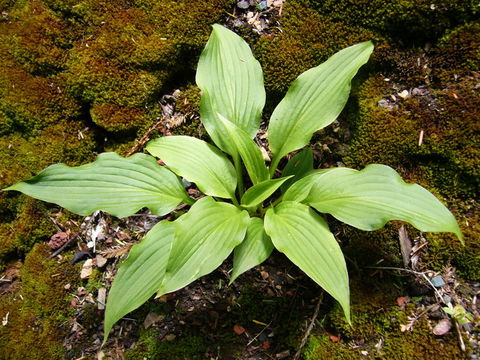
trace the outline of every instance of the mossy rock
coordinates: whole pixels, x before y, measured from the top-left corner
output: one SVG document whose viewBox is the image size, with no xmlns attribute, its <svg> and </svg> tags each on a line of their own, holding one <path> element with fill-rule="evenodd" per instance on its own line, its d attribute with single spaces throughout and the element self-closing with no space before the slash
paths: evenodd
<svg viewBox="0 0 480 360">
<path fill-rule="evenodd" d="M 46 78 L 32 75 L 13 63 L 6 61 L 0 64 L 0 70 L 2 74 L 0 78 L 0 112 L 1 116 L 0 129 L 0 135 L 7 135 L 18 131 L 24 135 L 36 135 L 37 131 L 63 121 L 76 119 L 81 113 L 81 105 L 67 93 L 64 80 L 61 76 Z"/>
<path fill-rule="evenodd" d="M 411 303 L 406 305 L 403 311 L 396 302 L 397 297 L 404 295 L 400 287 L 394 285 L 391 278 L 379 280 L 364 278 L 354 278 L 352 286 L 352 326 L 345 321 L 342 309 L 336 304 L 334 310 L 329 313 L 323 325 L 329 333 L 339 338 L 336 343 L 326 334 L 319 334 L 310 337 L 303 355 L 304 360 L 339 359 L 382 359 L 405 360 L 464 359 L 469 358 L 460 349 L 456 335 L 454 331 L 440 337 L 433 335 L 432 326 L 425 316 L 415 322 L 411 331 L 401 332 L 401 325 L 406 325 L 408 320 L 415 310 L 415 305 Z"/>
<path fill-rule="evenodd" d="M 434 41 L 443 35 L 446 30 L 454 27 L 459 24 L 478 18 L 478 3 L 473 0 L 441 0 L 434 2 L 427 0 L 403 0 L 399 1 L 371 0 L 307 0 L 320 14 L 327 16 L 331 20 L 344 22 L 352 26 L 357 26 L 377 32 L 396 41 L 401 41 L 409 46 L 413 44 L 420 45 L 427 41 Z"/>
<path fill-rule="evenodd" d="M 407 99 L 391 102 L 391 95 L 398 97 L 399 89 L 395 89 L 391 84 L 376 76 L 367 81 L 359 92 L 359 116 L 353 124 L 355 128 L 350 155 L 344 159 L 349 166 L 362 167 L 370 163 L 381 163 L 397 168 L 402 168 L 403 172 L 413 174 L 413 178 L 434 187 L 445 196 L 459 196 L 463 198 L 474 197 L 479 188 L 479 164 L 480 154 L 478 150 L 480 142 L 477 115 L 480 111 L 478 95 L 474 90 L 476 83 L 475 78 L 469 77 L 452 84 L 446 89 L 425 88 L 426 94 L 417 96 L 413 95 Z M 420 146 L 419 137 L 422 130 L 424 135 Z"/>
<path fill-rule="evenodd" d="M 337 51 L 360 42 L 380 38 L 373 32 L 339 22 L 332 22 L 327 17 L 320 15 L 297 1 L 290 1 L 285 4 L 281 21 L 283 30 L 274 36 L 269 34 L 260 36 L 259 40 L 254 46 L 254 52 L 262 65 L 266 90 L 270 93 L 269 101 L 278 101 L 288 88 L 293 80 L 303 72 L 322 63 Z"/>
<path fill-rule="evenodd" d="M 68 332 L 68 325 L 72 310 L 69 305 L 69 294 L 64 285 L 75 286 L 79 281 L 79 266 L 72 266 L 67 261 L 47 260 L 51 250 L 45 245 L 40 244 L 35 246 L 26 258 L 20 272 L 21 280 L 20 289 L 12 294 L 4 295 L 0 302 L 0 316 L 4 317 L 8 313 L 8 325 L 0 327 L 0 359 L 64 359 L 66 354 L 62 339 Z"/>
<path fill-rule="evenodd" d="M 450 83 L 449 87 L 439 90 L 432 87 L 425 87 L 426 95 L 414 96 L 401 100 L 397 93 L 400 89 L 376 76 L 369 79 L 358 92 L 359 106 L 358 117 L 352 117 L 353 137 L 349 155 L 343 159 L 347 166 L 361 168 L 371 163 L 383 163 L 396 169 L 409 181 L 419 183 L 446 202 L 458 219 L 466 240 L 466 248 L 447 234 L 436 235 L 428 234 L 427 238 L 432 240 L 430 265 L 439 268 L 453 255 L 453 264 L 463 276 L 472 279 L 478 279 L 479 252 L 476 244 L 479 233 L 475 226 L 476 218 L 465 204 L 476 198 L 479 190 L 479 176 L 480 142 L 477 115 L 480 111 L 478 96 L 474 89 L 476 82 L 472 77 L 461 79 L 455 83 Z M 424 135 L 422 145 L 418 144 L 421 131 Z M 390 95 L 395 95 L 398 100 L 393 102 Z M 380 106 L 382 100 L 384 105 Z"/>
<path fill-rule="evenodd" d="M 2 40 L 3 46 L 7 47 L 9 55 L 28 72 L 37 75 L 47 76 L 59 72 L 64 68 L 67 57 L 67 50 L 72 47 L 73 42 L 78 35 L 77 30 L 72 24 L 58 17 L 41 1 L 31 1 L 24 4 L 18 2 L 13 10 L 8 13 L 8 21 L 0 24 L 0 39 Z"/>
<path fill-rule="evenodd" d="M 442 85 L 446 85 L 460 77 L 469 76 L 472 71 L 478 71 L 480 68 L 480 24 L 476 22 L 460 26 L 448 32 L 438 43 L 432 52 L 432 66 L 435 70 L 434 76 L 436 80 L 440 81 Z"/>
<path fill-rule="evenodd" d="M 18 135 L 11 135 L 0 138 L 0 157 L 3 161 L 0 170 L 0 188 L 4 188 L 22 180 L 25 180 L 52 164 L 62 162 L 72 166 L 79 165 L 92 160 L 94 156 L 94 145 L 92 133 L 79 122 L 60 122 L 55 125 L 43 129 L 39 136 L 26 139 Z M 46 239 L 54 233 L 55 229 L 47 216 L 47 205 L 13 192 L 2 193 L 0 195 L 0 204 L 2 208 L 2 220 L 0 224 L 0 266 L 11 255 L 20 256 L 28 252 L 35 242 Z"/>
<path fill-rule="evenodd" d="M 426 255 L 426 260 L 432 269 L 439 270 L 447 264 L 452 263 L 457 269 L 457 273 L 459 277 L 476 281 L 480 278 L 480 245 L 478 241 L 480 234 L 480 210 L 475 200 L 465 201 L 456 200 L 458 201 L 451 203 L 450 207 L 457 217 L 461 226 L 465 241 L 465 246 L 460 245 L 454 236 L 450 234 L 428 234 L 428 251 Z"/>
<path fill-rule="evenodd" d="M 206 347 L 203 337 L 192 335 L 182 336 L 170 341 L 165 339 L 161 340 L 158 333 L 155 329 L 149 329 L 147 330 L 142 330 L 140 337 L 134 348 L 127 351 L 125 355 L 125 359 L 130 360 L 159 359 L 180 360 L 188 359 L 195 360 L 199 360 L 204 359 L 205 355 Z"/>
<path fill-rule="evenodd" d="M 148 122 L 148 117 L 145 110 L 140 107 L 129 107 L 106 103 L 107 104 L 98 104 L 92 107 L 90 111 L 93 122 L 110 132 L 127 131 L 134 130 Z"/>
</svg>

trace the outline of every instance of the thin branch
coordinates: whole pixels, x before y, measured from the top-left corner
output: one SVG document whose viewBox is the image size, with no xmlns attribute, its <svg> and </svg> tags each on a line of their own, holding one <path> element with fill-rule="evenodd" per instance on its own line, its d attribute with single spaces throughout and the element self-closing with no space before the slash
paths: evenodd
<svg viewBox="0 0 480 360">
<path fill-rule="evenodd" d="M 420 272 L 408 269 L 393 267 L 366 267 L 369 268 L 375 269 L 392 270 L 403 271 L 418 275 L 421 275 L 428 283 L 432 288 L 435 292 L 438 297 L 439 297 L 440 301 L 446 305 L 446 303 L 443 298 L 442 296 L 425 273 L 424 272 Z"/>
<path fill-rule="evenodd" d="M 324 292 L 322 291 L 320 295 L 314 311 L 314 313 L 310 323 L 302 339 L 300 346 L 293 359 L 293 360 L 297 360 L 300 358 L 302 350 L 304 347 L 310 335 L 314 325 L 319 313 L 320 307 L 323 301 Z"/>
</svg>

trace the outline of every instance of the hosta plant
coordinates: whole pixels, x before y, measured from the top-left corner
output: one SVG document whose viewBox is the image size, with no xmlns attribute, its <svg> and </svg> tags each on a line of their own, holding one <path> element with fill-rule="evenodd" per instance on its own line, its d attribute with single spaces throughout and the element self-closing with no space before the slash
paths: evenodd
<svg viewBox="0 0 480 360">
<path fill-rule="evenodd" d="M 95 162 L 74 168 L 61 164 L 52 165 L 33 178 L 16 184 L 6 189 L 20 191 L 32 197 L 57 204 L 77 214 L 87 215 L 99 209 L 119 217 L 126 217 L 147 206 L 156 215 L 166 215 L 183 202 L 190 206 L 188 212 L 173 221 L 161 221 L 153 227 L 141 242 L 133 247 L 128 257 L 121 265 L 109 292 L 105 316 L 105 340 L 115 322 L 144 303 L 153 295 L 159 296 L 176 291 L 215 269 L 234 251 L 231 282 L 242 273 L 264 261 L 275 248 L 286 256 L 340 303 L 348 320 L 350 316 L 348 273 L 342 252 L 322 213 L 327 213 L 350 225 L 366 231 L 379 229 L 391 220 L 404 220 L 422 231 L 455 233 L 460 240 L 462 236 L 455 219 L 448 209 L 427 190 L 416 184 L 406 184 L 391 167 L 373 164 L 360 171 L 347 168 L 314 169 L 311 150 L 300 151 L 289 160 L 277 178 L 277 167 L 283 157 L 307 145 L 314 132 L 332 123 L 341 112 L 349 95 L 351 81 L 361 66 L 367 62 L 373 49 L 372 42 L 364 42 L 339 51 L 324 63 L 301 74 L 292 84 L 284 98 L 275 109 L 270 119 L 267 134 L 272 160 L 268 168 L 260 149 L 253 140 L 259 129 L 265 98 L 262 70 L 247 44 L 236 34 L 219 25 L 213 25 L 213 31 L 199 60 L 196 81 L 202 92 L 200 110 L 201 120 L 215 145 L 187 136 L 168 136 L 152 140 L 145 148 L 150 155 L 140 153 L 125 159 L 113 153 L 101 153 Z M 179 177 L 194 183 L 205 196 L 197 200 L 190 198 Z M 161 159 L 167 166 L 160 166 L 155 158 Z"/>
</svg>

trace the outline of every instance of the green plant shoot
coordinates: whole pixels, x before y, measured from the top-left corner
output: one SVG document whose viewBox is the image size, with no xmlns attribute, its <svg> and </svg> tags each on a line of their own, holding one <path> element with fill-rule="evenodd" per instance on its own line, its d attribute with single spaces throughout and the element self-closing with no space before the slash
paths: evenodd
<svg viewBox="0 0 480 360">
<path fill-rule="evenodd" d="M 284 156 L 307 145 L 316 131 L 332 123 L 341 112 L 349 96 L 351 81 L 361 66 L 367 62 L 373 50 L 372 42 L 364 42 L 341 50 L 322 64 L 303 73 L 293 82 L 284 98 L 276 107 L 269 121 L 268 140 L 273 157 L 269 167 L 265 163 L 261 150 L 253 140 L 259 129 L 265 98 L 262 70 L 246 42 L 234 33 L 219 25 L 214 25 L 212 33 L 200 57 L 195 81 L 202 91 L 200 111 L 201 119 L 214 145 L 189 136 L 167 136 L 150 141 L 145 149 L 152 155 L 137 154 L 129 158 L 123 158 L 113 153 L 101 153 L 95 162 L 74 168 L 60 164 L 52 165 L 31 179 L 16 184 L 6 189 L 19 191 L 38 199 L 55 203 L 79 215 L 87 215 L 98 209 L 119 217 L 126 217 L 147 206 L 156 215 L 166 215 L 182 203 L 190 205 L 189 211 L 174 221 L 162 221 L 155 225 L 140 243 L 133 247 L 128 257 L 119 268 L 109 293 L 105 316 L 105 342 L 114 323 L 144 303 L 153 295 L 159 296 L 176 291 L 217 268 L 234 251 L 231 281 L 249 269 L 263 262 L 276 247 L 342 305 L 346 317 L 350 322 L 350 298 L 347 268 L 339 245 L 321 213 L 327 213 L 350 225 L 366 231 L 379 229 L 391 220 L 407 221 L 421 231 L 452 232 L 462 241 L 462 235 L 454 217 L 446 207 L 429 192 L 419 185 L 405 183 L 397 173 L 388 166 L 373 164 L 360 171 L 346 168 L 314 170 L 312 152 L 307 149 L 296 154 L 286 165 L 280 178 L 275 178 L 277 167 Z M 187 195 L 179 176 L 194 183 L 205 196 L 196 201 Z M 167 166 L 158 165 L 155 158 L 161 159 Z"/>
</svg>

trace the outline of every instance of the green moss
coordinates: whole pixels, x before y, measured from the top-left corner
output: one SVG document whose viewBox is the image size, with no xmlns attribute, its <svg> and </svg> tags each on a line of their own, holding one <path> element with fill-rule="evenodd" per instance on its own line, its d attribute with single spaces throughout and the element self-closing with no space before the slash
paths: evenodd
<svg viewBox="0 0 480 360">
<path fill-rule="evenodd" d="M 65 359 L 65 351 L 61 340 L 67 330 L 68 319 L 71 312 L 68 291 L 63 288 L 67 284 L 74 286 L 78 282 L 79 266 L 74 267 L 66 261 L 58 262 L 54 260 L 48 260 L 49 248 L 45 245 L 36 245 L 25 259 L 25 263 L 21 269 L 21 287 L 17 292 L 3 297 L 0 303 L 0 314 L 2 318 L 9 312 L 9 320 L 7 325 L 0 328 L 0 358 L 5 359 Z"/>
<path fill-rule="evenodd" d="M 37 136 L 26 139 L 18 135 L 11 135 L 0 138 L 0 153 L 2 160 L 0 171 L 0 189 L 25 179 L 42 170 L 49 165 L 60 162 L 73 166 L 81 164 L 93 159 L 94 155 L 94 148 L 93 135 L 89 129 L 79 122 L 69 122 L 63 121 L 48 127 L 39 132 Z"/>
<path fill-rule="evenodd" d="M 185 135 L 201 138 L 207 134 L 200 121 L 199 109 L 200 101 L 200 89 L 195 85 L 190 85 L 180 90 L 176 103 L 176 111 L 182 112 L 185 122 L 179 125 L 176 124 L 171 130 L 172 134 Z"/>
<path fill-rule="evenodd" d="M 127 351 L 125 355 L 126 359 L 130 360 L 159 359 L 182 360 L 186 359 L 199 360 L 204 358 L 206 348 L 203 337 L 197 336 L 181 336 L 172 341 L 160 340 L 158 332 L 154 329 L 149 329 L 147 330 L 142 330 L 141 333 L 140 338 L 136 344 L 136 347 Z"/>
<path fill-rule="evenodd" d="M 466 242 L 465 248 L 447 234 L 428 234 L 427 238 L 433 242 L 430 251 L 430 265 L 439 268 L 443 266 L 450 260 L 463 276 L 473 279 L 479 279 L 478 265 L 479 261 L 477 241 L 479 234 L 478 230 L 474 225 L 478 220 L 469 204 L 470 200 L 476 198 L 479 190 L 480 131 L 477 119 L 480 112 L 478 93 L 474 90 L 476 82 L 475 77 L 462 78 L 440 90 L 431 87 L 427 88 L 428 94 L 424 96 L 412 96 L 408 99 L 392 102 L 390 95 L 396 95 L 400 88 L 377 77 L 371 77 L 362 87 L 358 93 L 359 105 L 358 117 L 352 116 L 352 124 L 355 128 L 349 155 L 343 159 L 347 166 L 361 168 L 371 163 L 382 163 L 397 169 L 408 181 L 420 183 L 442 200 L 450 199 L 448 204 L 459 220 L 462 230 L 465 234 Z M 389 109 L 378 105 L 381 99 L 390 101 L 393 108 Z M 422 145 L 418 145 L 420 131 L 425 132 Z"/>
<path fill-rule="evenodd" d="M 67 56 L 66 52 L 72 45 L 74 39 L 77 35 L 75 29 L 67 22 L 57 17 L 40 1 L 30 1 L 23 6 L 19 6 L 8 14 L 9 21 L 1 25 L 0 37 L 9 54 L 26 70 L 31 73 L 44 75 L 48 75 L 59 71 L 64 67 Z"/>
<path fill-rule="evenodd" d="M 285 4 L 281 20 L 282 26 L 282 31 L 274 35 L 262 35 L 254 47 L 255 54 L 263 66 L 265 86 L 272 96 L 278 98 L 285 92 L 292 81 L 303 72 L 310 68 L 318 65 L 336 52 L 346 47 L 360 42 L 377 38 L 373 33 L 353 26 L 349 26 L 344 23 L 331 21 L 326 17 L 319 14 L 296 1 L 290 1 Z"/>
<path fill-rule="evenodd" d="M 93 159 L 94 155 L 94 145 L 91 132 L 84 129 L 80 122 L 60 122 L 57 124 L 43 129 L 37 137 L 25 139 L 17 135 L 12 135 L 0 138 L 0 157 L 2 161 L 0 169 L 0 188 L 4 188 L 22 180 L 27 179 L 53 163 L 63 162 L 72 166 L 79 165 Z M 41 240 L 45 240 L 54 233 L 55 229 L 46 215 L 48 213 L 46 204 L 31 199 L 12 192 L 0 193 L 0 203 L 2 210 L 2 220 L 0 224 L 0 250 L 0 266 L 11 255 L 22 255 L 29 251 L 33 244 Z"/>
<path fill-rule="evenodd" d="M 97 104 L 91 108 L 90 112 L 93 122 L 100 126 L 106 130 L 112 132 L 125 131 L 134 130 L 149 121 L 145 110 L 139 107 L 133 107 L 119 106 L 115 104 Z"/>
<path fill-rule="evenodd" d="M 435 78 L 442 82 L 441 86 L 447 84 L 460 76 L 470 76 L 471 71 L 477 71 L 480 67 L 480 44 L 478 40 L 480 37 L 480 24 L 476 23 L 470 23 L 459 27 L 449 32 L 438 42 L 437 47 L 433 49 L 432 60 L 433 64 L 432 66 L 435 70 Z"/>
<path fill-rule="evenodd" d="M 349 166 L 362 167 L 370 163 L 381 163 L 403 169 L 403 173 L 409 173 L 411 178 L 433 187 L 446 196 L 474 197 L 479 187 L 480 152 L 478 152 L 480 141 L 477 115 L 480 111 L 478 95 L 474 90 L 475 82 L 474 78 L 466 78 L 456 83 L 450 84 L 449 88 L 440 90 L 429 88 L 427 96 L 413 96 L 403 101 L 399 101 L 390 109 L 377 105 L 382 98 L 387 100 L 398 91 L 390 84 L 375 76 L 365 83 L 359 93 L 359 117 L 353 125 L 356 127 L 350 155 L 344 159 Z M 424 132 L 422 146 L 418 145 L 420 131 Z"/>
<path fill-rule="evenodd" d="M 35 132 L 47 126 L 55 124 L 63 120 L 70 120 L 79 116 L 80 112 L 80 104 L 74 99 L 68 95 L 62 77 L 58 76 L 50 78 L 44 78 L 32 75 L 11 62 L 6 61 L 0 64 L 0 99 L 0 112 L 2 120 L 0 123 L 0 134 L 5 135 L 18 131 L 25 135 L 35 134 Z"/>
<path fill-rule="evenodd" d="M 380 358 L 404 360 L 425 359 L 431 360 L 440 358 L 451 359 L 465 359 L 467 355 L 460 350 L 455 333 L 451 332 L 441 337 L 437 337 L 432 334 L 431 326 L 425 316 L 415 323 L 412 331 L 401 332 L 400 327 L 408 322 L 407 316 L 412 315 L 415 309 L 414 304 L 407 304 L 405 310 L 401 310 L 396 303 L 396 297 L 401 296 L 402 292 L 392 286 L 388 279 L 384 279 L 380 282 L 372 280 L 357 279 L 352 287 L 352 326 L 345 322 L 342 310 L 338 304 L 328 315 L 324 325 L 332 335 L 340 336 L 341 342 L 334 342 L 326 335 L 319 334 L 310 338 L 304 354 L 304 360 L 337 359 L 376 359 Z M 375 347 L 380 341 L 381 347 Z"/>
<path fill-rule="evenodd" d="M 440 0 L 433 3 L 429 0 L 403 0 L 399 1 L 369 0 L 345 0 L 341 1 L 331 0 L 309 0 L 308 2 L 321 14 L 327 16 L 334 21 L 341 21 L 354 26 L 359 26 L 388 36 L 395 40 L 400 40 L 409 45 L 415 43 L 422 45 L 425 41 L 438 39 L 446 29 L 450 29 L 456 25 L 478 17 L 478 4 L 473 0 Z"/>
<path fill-rule="evenodd" d="M 431 268 L 439 270 L 450 262 L 457 268 L 457 274 L 464 279 L 476 280 L 480 279 L 480 246 L 478 240 L 480 232 L 480 211 L 474 201 L 465 202 L 458 200 L 449 206 L 456 215 L 462 229 L 465 239 L 465 246 L 461 246 L 453 235 L 449 234 L 429 234 L 428 237 L 429 242 L 426 260 Z"/>
<path fill-rule="evenodd" d="M 198 51 L 203 47 L 206 42 L 211 31 L 210 25 L 217 22 L 226 15 L 225 12 L 235 2 L 230 0 L 216 0 L 205 2 L 192 3 L 184 0 L 180 1 L 168 0 L 155 2 L 149 15 L 152 22 L 160 32 L 167 38 L 175 38 L 176 43 L 188 51 L 194 50 Z"/>
</svg>

